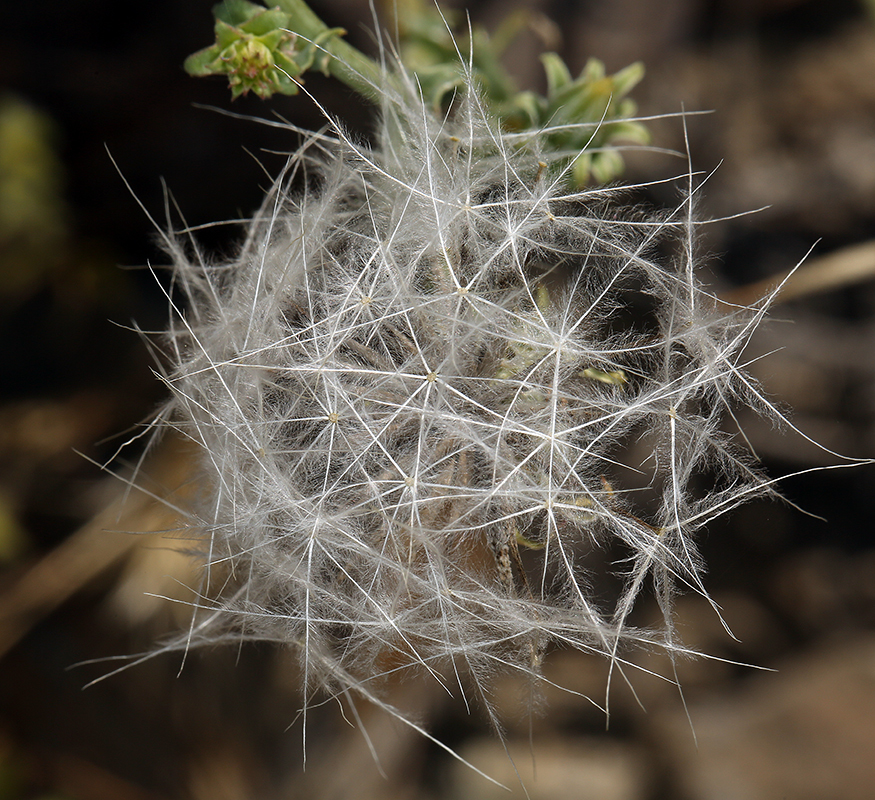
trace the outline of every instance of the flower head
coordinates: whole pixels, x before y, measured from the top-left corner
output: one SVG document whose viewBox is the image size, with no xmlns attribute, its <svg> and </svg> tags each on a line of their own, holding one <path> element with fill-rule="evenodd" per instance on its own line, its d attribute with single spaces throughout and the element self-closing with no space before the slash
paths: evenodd
<svg viewBox="0 0 875 800">
<path fill-rule="evenodd" d="M 324 69 L 326 56 L 321 44 L 344 32 L 339 29 L 327 29 L 313 40 L 305 40 L 290 29 L 290 16 L 277 8 L 268 9 L 244 0 L 226 0 L 216 6 L 215 44 L 192 55 L 184 62 L 188 73 L 198 76 L 226 75 L 234 98 L 252 91 L 264 99 L 277 92 L 292 95 L 298 92 L 299 76 L 314 65 Z"/>
<path fill-rule="evenodd" d="M 308 686 L 375 697 L 383 676 L 416 670 L 448 683 L 464 669 L 481 688 L 495 671 L 518 671 L 538 682 L 543 654 L 554 644 L 602 654 L 622 669 L 625 648 L 638 645 L 686 653 L 674 634 L 670 607 L 677 586 L 705 594 L 694 538 L 706 523 L 769 486 L 720 425 L 734 400 L 769 409 L 739 360 L 759 313 L 722 313 L 694 275 L 689 196 L 674 210 L 654 215 L 629 204 L 623 187 L 569 188 L 573 161 L 546 145 L 550 132 L 508 133 L 483 107 L 475 90 L 458 99 L 452 114 L 442 116 L 403 72 L 385 84 L 378 142 L 371 148 L 355 143 L 336 125 L 333 135 L 313 135 L 294 155 L 250 223 L 239 254 L 227 263 L 206 264 L 186 256 L 182 243 L 173 243 L 177 279 L 190 301 L 171 329 L 173 363 L 166 379 L 175 399 L 161 420 L 199 445 L 204 488 L 191 525 L 203 539 L 208 573 L 221 588 L 206 601 L 186 643 L 241 637 L 283 642 L 299 654 Z M 594 552 L 615 554 L 624 585 L 611 605 L 591 591 Z M 662 630 L 633 629 L 627 617 L 648 583 L 665 614 Z M 710 490 L 697 494 L 694 478 L 710 473 Z"/>
</svg>

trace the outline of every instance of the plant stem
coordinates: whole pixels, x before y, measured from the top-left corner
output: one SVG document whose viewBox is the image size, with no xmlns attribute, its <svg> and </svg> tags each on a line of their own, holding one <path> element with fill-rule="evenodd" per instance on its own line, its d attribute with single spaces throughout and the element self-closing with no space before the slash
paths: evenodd
<svg viewBox="0 0 875 800">
<path fill-rule="evenodd" d="M 385 81 L 385 75 L 377 63 L 340 37 L 335 36 L 328 38 L 323 47 L 324 51 L 330 56 L 326 66 L 329 73 L 366 98 L 373 100 L 378 97 L 382 85 Z M 279 8 L 293 19 L 290 30 L 309 40 L 315 41 L 329 30 L 328 26 L 317 16 L 303 0 L 273 0 Z"/>
</svg>

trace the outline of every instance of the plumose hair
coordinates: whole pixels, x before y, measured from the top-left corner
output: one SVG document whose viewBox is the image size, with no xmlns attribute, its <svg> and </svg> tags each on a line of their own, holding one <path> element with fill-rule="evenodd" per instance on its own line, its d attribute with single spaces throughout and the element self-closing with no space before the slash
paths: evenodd
<svg viewBox="0 0 875 800">
<path fill-rule="evenodd" d="M 772 491 L 730 423 L 736 402 L 774 416 L 775 410 L 743 368 L 743 352 L 763 310 L 722 308 L 695 276 L 692 178 L 675 210 L 643 212 L 620 186 L 569 187 L 569 154 L 545 149 L 541 132 L 504 133 L 471 92 L 444 115 L 423 104 L 413 82 L 402 76 L 385 88 L 378 134 L 370 147 L 357 143 L 338 126 L 306 137 L 250 222 L 238 254 L 226 263 L 208 263 L 184 234 L 167 235 L 176 277 L 165 380 L 173 399 L 155 422 L 195 442 L 199 453 L 198 500 L 189 513 L 190 534 L 200 541 L 206 567 L 191 628 L 175 646 L 230 640 L 270 640 L 293 648 L 301 660 L 306 706 L 317 691 L 380 701 L 380 685 L 395 673 L 420 672 L 458 692 L 487 696 L 494 673 L 518 673 L 539 684 L 543 656 L 556 646 L 606 656 L 613 672 L 626 670 L 629 648 L 645 647 L 686 654 L 673 629 L 672 604 L 677 589 L 707 595 L 695 542 L 701 528 L 751 497 Z M 656 599 L 665 617 L 660 627 L 634 627 L 628 618 L 643 590 Z M 621 585 L 613 598 L 596 589 L 598 564 Z"/>
</svg>

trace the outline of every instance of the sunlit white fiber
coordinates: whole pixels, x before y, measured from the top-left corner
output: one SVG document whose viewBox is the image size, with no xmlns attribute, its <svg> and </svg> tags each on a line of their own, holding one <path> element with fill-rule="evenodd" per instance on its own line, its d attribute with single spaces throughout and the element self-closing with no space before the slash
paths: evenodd
<svg viewBox="0 0 875 800">
<path fill-rule="evenodd" d="M 505 135 L 470 92 L 444 117 L 421 103 L 415 86 L 398 79 L 387 90 L 375 146 L 357 145 L 338 127 L 311 137 L 294 155 L 253 218 L 238 255 L 227 263 L 207 264 L 183 236 L 168 238 L 185 312 L 175 304 L 167 382 L 174 398 L 158 423 L 178 430 L 199 446 L 202 491 L 189 519 L 207 557 L 197 614 L 182 646 L 220 640 L 263 639 L 287 644 L 300 656 L 308 704 L 315 689 L 379 699 L 381 681 L 398 671 L 427 674 L 454 693 L 473 691 L 487 702 L 493 673 L 514 671 L 539 680 L 543 655 L 555 644 L 605 656 L 621 671 L 628 647 L 642 646 L 686 653 L 672 630 L 672 601 L 677 588 L 706 594 L 695 539 L 702 526 L 770 486 L 722 425 L 736 401 L 772 414 L 774 410 L 744 371 L 742 353 L 763 310 L 725 313 L 696 280 L 690 196 L 662 214 L 643 213 L 619 186 L 570 189 L 562 156 L 542 150 L 540 136 Z M 661 629 L 637 629 L 627 621 L 637 598 L 649 586 L 665 615 Z M 622 583 L 615 598 L 595 595 L 605 557 Z"/>
</svg>

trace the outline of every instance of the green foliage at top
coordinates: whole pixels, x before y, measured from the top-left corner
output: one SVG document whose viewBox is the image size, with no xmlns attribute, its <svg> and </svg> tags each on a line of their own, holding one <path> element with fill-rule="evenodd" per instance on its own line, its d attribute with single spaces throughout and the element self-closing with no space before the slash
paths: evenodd
<svg viewBox="0 0 875 800">
<path fill-rule="evenodd" d="M 555 151 L 567 151 L 573 158 L 573 176 L 577 184 L 584 185 L 591 174 L 597 183 L 607 183 L 623 171 L 623 161 L 619 150 L 610 146 L 618 140 L 645 145 L 650 140 L 647 130 L 641 123 L 629 120 L 636 112 L 636 104 L 625 95 L 643 78 L 644 68 L 639 61 L 612 75 L 606 75 L 603 62 L 591 58 L 579 76 L 573 79 L 563 60 L 556 53 L 544 53 L 541 57 L 548 78 L 548 92 L 546 98 L 530 92 L 520 92 L 513 97 L 511 106 L 503 117 L 508 129 L 547 129 L 547 144 Z"/>
<path fill-rule="evenodd" d="M 234 98 L 252 91 L 260 97 L 267 98 L 276 93 L 291 95 L 298 93 L 297 77 L 315 66 L 325 72 L 329 56 L 321 46 L 331 38 L 343 34 L 342 29 L 327 29 L 319 36 L 312 40 L 305 39 L 294 30 L 294 18 L 279 8 L 268 9 L 245 0 L 226 0 L 214 7 L 216 43 L 190 56 L 183 65 L 189 73 L 196 76 L 227 75 Z"/>
<path fill-rule="evenodd" d="M 615 142 L 641 144 L 649 141 L 645 127 L 634 120 L 635 104 L 627 95 L 643 76 L 643 66 L 637 62 L 610 76 L 600 61 L 591 59 L 575 79 L 559 56 L 551 52 L 542 55 L 548 86 L 546 96 L 518 89 L 503 63 L 507 51 L 528 20 L 526 12 L 513 13 L 493 36 L 478 25 L 465 30 L 427 0 L 399 0 L 395 5 L 401 63 L 416 78 L 424 100 L 437 110 L 445 109 L 474 82 L 490 112 L 511 132 L 540 132 L 540 140 L 554 155 L 567 155 L 574 184 L 605 183 L 622 173 L 623 161 Z M 229 79 L 233 98 L 252 91 L 264 99 L 275 93 L 296 94 L 302 74 L 314 67 L 337 77 L 368 98 L 373 98 L 388 79 L 376 63 L 341 39 L 343 29 L 329 29 L 302 0 L 278 0 L 277 6 L 269 9 L 244 0 L 227 0 L 214 7 L 216 43 L 186 59 L 186 71 L 197 76 L 222 74 Z"/>
<path fill-rule="evenodd" d="M 590 59 L 579 76 L 575 79 L 560 56 L 552 52 L 541 54 L 549 88 L 545 97 L 530 91 L 518 91 L 503 62 L 508 49 L 526 24 L 528 14 L 524 11 L 511 14 L 492 37 L 482 26 L 471 26 L 470 33 L 459 33 L 455 18 L 426 0 L 397 0 L 401 61 L 417 78 L 425 99 L 437 107 L 446 106 L 456 94 L 464 91 L 472 77 L 491 110 L 509 131 L 547 130 L 546 143 L 552 152 L 567 152 L 574 161 L 572 171 L 575 184 L 585 185 L 591 175 L 597 183 L 607 183 L 622 172 L 623 162 L 619 150 L 607 147 L 617 140 L 640 144 L 649 142 L 648 132 L 642 124 L 629 120 L 636 112 L 635 103 L 626 96 L 644 76 L 643 63 L 635 63 L 613 75 L 607 75 L 602 61 Z"/>
</svg>

